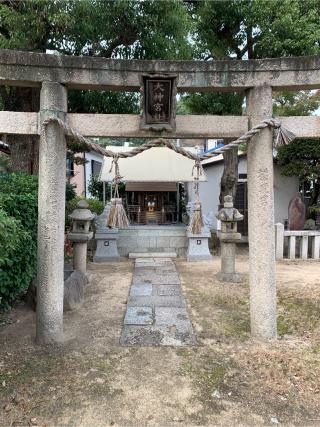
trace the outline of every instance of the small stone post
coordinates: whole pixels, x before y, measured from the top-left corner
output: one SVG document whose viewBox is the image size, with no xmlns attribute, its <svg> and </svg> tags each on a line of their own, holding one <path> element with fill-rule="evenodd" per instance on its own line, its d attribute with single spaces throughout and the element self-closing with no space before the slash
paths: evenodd
<svg viewBox="0 0 320 427">
<path fill-rule="evenodd" d="M 284 225 L 281 223 L 277 223 L 275 226 L 276 249 L 276 259 L 278 260 L 282 260 L 284 255 Z"/>
<path fill-rule="evenodd" d="M 237 232 L 237 221 L 243 220 L 243 217 L 237 209 L 233 207 L 233 197 L 228 195 L 224 197 L 224 207 L 217 213 L 216 218 L 221 221 L 221 231 L 217 232 L 221 243 L 221 272 L 217 273 L 218 280 L 225 282 L 232 282 L 236 283 L 241 281 L 240 275 L 235 270 L 235 264 L 236 242 L 241 240 L 241 234 Z"/>
<path fill-rule="evenodd" d="M 88 209 L 89 205 L 84 199 L 77 203 L 77 207 L 69 216 L 70 219 L 72 219 L 72 231 L 68 234 L 68 238 L 73 244 L 73 269 L 80 271 L 85 274 L 87 269 L 87 242 L 92 239 L 94 233 L 90 231 L 90 224 L 94 217 L 91 211 Z"/>
<path fill-rule="evenodd" d="M 248 209 L 249 243 L 249 270 L 250 300 L 251 332 L 253 336 L 264 339 L 275 338 L 277 334 L 276 321 L 276 294 L 275 261 L 274 212 L 273 167 L 273 129 L 265 128 L 248 143 L 247 153 L 248 171 Z M 264 85 L 247 90 L 247 113 L 250 117 L 250 127 L 254 126 L 263 120 L 272 116 L 272 87 Z"/>
<path fill-rule="evenodd" d="M 63 306 L 64 284 L 64 244 L 65 210 L 66 160 L 66 142 L 64 134 L 57 123 L 51 123 L 46 126 L 45 132 L 41 132 L 39 148 L 39 179 L 38 202 L 38 242 L 37 277 L 37 312 L 36 335 L 37 343 L 42 344 L 61 341 L 63 331 Z M 67 109 L 67 90 L 63 85 L 53 82 L 43 82 L 40 97 L 40 123 L 49 116 L 54 116 L 64 120 Z"/>
</svg>

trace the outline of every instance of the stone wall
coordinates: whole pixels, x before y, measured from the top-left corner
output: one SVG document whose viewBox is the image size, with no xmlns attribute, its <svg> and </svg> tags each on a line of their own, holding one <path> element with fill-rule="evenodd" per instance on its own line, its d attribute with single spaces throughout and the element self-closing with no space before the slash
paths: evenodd
<svg viewBox="0 0 320 427">
<path fill-rule="evenodd" d="M 134 252 L 176 252 L 178 256 L 186 256 L 187 246 L 188 246 L 187 231 L 187 227 L 182 225 L 175 226 L 132 226 L 127 229 L 119 230 L 118 247 L 120 256 L 128 256 L 129 253 Z"/>
</svg>

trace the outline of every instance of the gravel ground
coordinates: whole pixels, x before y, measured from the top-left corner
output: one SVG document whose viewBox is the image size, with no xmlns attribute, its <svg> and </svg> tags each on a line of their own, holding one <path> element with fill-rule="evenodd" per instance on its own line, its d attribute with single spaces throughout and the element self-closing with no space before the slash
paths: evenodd
<svg viewBox="0 0 320 427">
<path fill-rule="evenodd" d="M 85 304 L 76 312 L 70 312 L 65 315 L 65 344 L 55 347 L 38 347 L 34 345 L 35 314 L 21 302 L 11 312 L 0 315 L 0 426 L 7 426 L 160 426 L 217 425 L 221 426 L 274 425 L 320 425 L 320 262 L 282 262 L 277 264 L 278 302 L 278 325 L 279 339 L 268 343 L 252 340 L 249 335 L 248 270 L 248 259 L 245 253 L 237 258 L 237 267 L 244 279 L 241 284 L 222 284 L 216 281 L 214 274 L 219 270 L 219 259 L 215 257 L 212 262 L 190 263 L 180 260 L 176 262 L 189 312 L 197 338 L 197 345 L 184 348 L 164 347 L 120 347 L 119 342 L 133 270 L 133 263 L 127 260 L 112 264 L 90 264 L 94 282 L 86 288 Z"/>
</svg>

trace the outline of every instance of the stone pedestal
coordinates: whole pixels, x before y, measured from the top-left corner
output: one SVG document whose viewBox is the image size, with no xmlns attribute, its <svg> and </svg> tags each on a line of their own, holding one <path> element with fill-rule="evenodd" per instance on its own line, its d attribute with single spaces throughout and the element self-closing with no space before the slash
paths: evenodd
<svg viewBox="0 0 320 427">
<path fill-rule="evenodd" d="M 96 228 L 97 230 L 95 234 L 96 246 L 96 251 L 92 261 L 97 262 L 120 261 L 120 256 L 118 250 L 117 242 L 118 236 L 118 229 L 112 229 L 106 226 L 108 216 L 110 208 L 110 202 L 105 207 L 101 215 L 98 216 L 95 222 Z"/>
<path fill-rule="evenodd" d="M 72 231 L 68 234 L 68 238 L 73 244 L 73 267 L 75 271 L 77 270 L 85 274 L 86 274 L 87 258 L 87 245 L 88 241 L 92 239 L 94 233 L 90 231 L 90 224 L 94 217 L 92 213 L 88 208 L 88 204 L 85 200 L 81 200 L 83 201 L 78 202 L 76 209 L 69 215 L 69 218 L 72 219 Z"/>
<path fill-rule="evenodd" d="M 211 253 L 210 255 L 208 240 L 211 236 L 210 230 L 203 229 L 201 233 L 197 235 L 188 232 L 187 236 L 188 238 L 188 242 L 187 261 L 204 261 L 213 259 Z"/>
<path fill-rule="evenodd" d="M 98 230 L 95 235 L 95 238 L 97 245 L 96 251 L 92 261 L 96 262 L 120 261 L 120 259 L 117 245 L 118 233 L 118 229 L 109 229 L 105 226 L 105 230 Z"/>
<path fill-rule="evenodd" d="M 221 271 L 216 276 L 220 281 L 227 282 L 234 282 L 236 283 L 241 281 L 241 277 L 235 270 L 236 242 L 241 240 L 241 234 L 237 232 L 237 222 L 243 219 L 243 217 L 233 205 L 233 197 L 228 195 L 224 197 L 224 206 L 215 217 L 221 222 L 221 231 L 218 232 L 218 237 L 221 243 Z"/>
<path fill-rule="evenodd" d="M 93 238 L 93 232 L 88 232 L 90 233 L 84 234 L 69 233 L 68 236 L 69 240 L 73 243 L 73 271 L 77 270 L 82 272 L 82 273 L 86 274 L 87 258 L 87 242 Z"/>
<path fill-rule="evenodd" d="M 239 274 L 235 270 L 235 264 L 236 244 L 233 242 L 221 242 L 221 271 L 216 275 L 219 280 L 225 282 L 231 282 L 236 283 L 241 282 L 241 278 Z"/>
</svg>

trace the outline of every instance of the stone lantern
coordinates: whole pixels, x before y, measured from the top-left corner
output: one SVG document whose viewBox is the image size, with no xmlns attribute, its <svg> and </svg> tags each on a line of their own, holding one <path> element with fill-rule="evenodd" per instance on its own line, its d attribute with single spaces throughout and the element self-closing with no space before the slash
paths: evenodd
<svg viewBox="0 0 320 427">
<path fill-rule="evenodd" d="M 241 280 L 240 275 L 235 272 L 235 262 L 236 242 L 241 241 L 241 234 L 237 232 L 237 222 L 243 220 L 243 216 L 233 205 L 233 196 L 224 196 L 224 207 L 216 214 L 216 218 L 221 221 L 221 230 L 217 233 L 221 243 L 221 272 L 217 273 L 217 277 L 220 281 L 229 282 L 240 282 Z"/>
<path fill-rule="evenodd" d="M 72 221 L 72 231 L 68 234 L 68 238 L 73 244 L 73 269 L 86 273 L 87 249 L 87 242 L 92 239 L 94 233 L 90 231 L 90 226 L 91 222 L 94 218 L 94 216 L 90 210 L 88 209 L 89 205 L 85 200 L 81 200 L 77 205 L 76 209 L 68 216 Z"/>
</svg>

